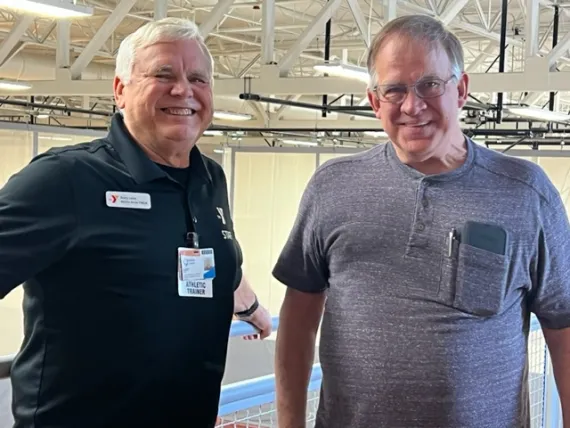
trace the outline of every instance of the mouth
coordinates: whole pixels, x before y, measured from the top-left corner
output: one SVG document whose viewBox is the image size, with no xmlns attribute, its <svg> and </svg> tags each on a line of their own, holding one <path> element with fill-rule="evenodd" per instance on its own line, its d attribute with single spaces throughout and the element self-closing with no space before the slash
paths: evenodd
<svg viewBox="0 0 570 428">
<path fill-rule="evenodd" d="M 170 115 L 177 116 L 192 116 L 196 114 L 196 110 L 191 108 L 173 108 L 175 107 L 170 108 L 166 107 L 168 108 L 161 108 L 160 110 L 165 113 Z"/>
<path fill-rule="evenodd" d="M 422 128 L 430 124 L 432 122 L 428 121 L 423 121 L 425 122 L 413 123 L 402 123 L 401 126 L 403 126 L 413 128 Z"/>
</svg>

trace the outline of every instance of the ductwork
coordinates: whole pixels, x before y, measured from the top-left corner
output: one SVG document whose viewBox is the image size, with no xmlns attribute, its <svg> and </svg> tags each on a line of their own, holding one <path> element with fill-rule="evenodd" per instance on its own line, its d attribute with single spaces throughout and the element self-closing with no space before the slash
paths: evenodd
<svg viewBox="0 0 570 428">
<path fill-rule="evenodd" d="M 19 53 L 5 63 L 0 69 L 0 78 L 28 81 L 39 80 L 55 80 L 55 75 L 56 67 L 54 58 L 47 55 L 43 55 L 24 53 Z M 86 80 L 99 79 L 113 79 L 114 75 L 114 66 L 95 63 L 91 62 L 83 72 L 82 78 Z"/>
</svg>

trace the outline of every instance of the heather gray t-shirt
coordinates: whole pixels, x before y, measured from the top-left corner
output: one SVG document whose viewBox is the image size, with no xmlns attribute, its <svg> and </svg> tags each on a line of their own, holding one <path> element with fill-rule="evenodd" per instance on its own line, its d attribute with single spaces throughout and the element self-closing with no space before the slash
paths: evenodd
<svg viewBox="0 0 570 428">
<path fill-rule="evenodd" d="M 321 333 L 320 358 L 324 375 L 316 428 L 519 428 L 530 426 L 527 380 L 527 342 L 530 312 L 534 312 L 545 327 L 557 329 L 570 327 L 570 226 L 559 194 L 539 167 L 527 161 L 502 155 L 468 141 L 468 158 L 461 167 L 449 173 L 428 177 L 400 163 L 391 144 L 381 145 L 363 153 L 327 162 L 313 175 L 304 194 L 296 222 L 273 272 L 275 277 L 288 286 L 307 292 L 328 291 Z M 459 229 L 468 220 L 500 225 L 509 233 L 505 256 L 460 243 L 449 258 L 447 237 L 452 227 Z"/>
</svg>

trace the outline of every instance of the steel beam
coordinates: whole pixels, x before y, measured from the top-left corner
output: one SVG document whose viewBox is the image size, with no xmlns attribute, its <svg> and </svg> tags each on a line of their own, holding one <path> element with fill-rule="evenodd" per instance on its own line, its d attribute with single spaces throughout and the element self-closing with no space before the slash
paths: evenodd
<svg viewBox="0 0 570 428">
<path fill-rule="evenodd" d="M 269 64 L 273 63 L 275 59 L 274 56 L 275 30 L 274 32 L 275 24 L 275 0 L 263 0 L 262 11 L 262 32 L 261 37 L 262 47 L 261 52 L 262 64 Z"/>
<path fill-rule="evenodd" d="M 348 5 L 351 12 L 353 16 L 358 29 L 366 47 L 369 48 L 370 42 L 367 27 L 366 20 L 358 2 L 358 0 L 347 0 Z"/>
<path fill-rule="evenodd" d="M 337 11 L 343 0 L 329 0 L 301 35 L 297 41 L 282 58 L 279 63 L 279 67 L 280 75 L 284 76 L 288 74 L 294 63 L 302 52 L 322 29 L 327 21 L 332 18 L 333 14 Z"/>
<path fill-rule="evenodd" d="M 469 65 L 466 69 L 466 72 L 471 73 L 469 72 L 475 71 L 480 64 L 492 54 L 495 50 L 495 43 L 493 42 L 489 42 L 485 49 L 479 53 L 479 54 Z"/>
<path fill-rule="evenodd" d="M 455 0 L 439 17 L 442 23 L 447 26 L 454 20 L 461 11 L 467 4 L 470 0 Z"/>
<path fill-rule="evenodd" d="M 28 28 L 33 21 L 34 17 L 30 15 L 22 15 L 15 23 L 7 37 L 3 40 L 0 46 L 0 64 L 2 64 L 13 54 L 14 48 L 16 48 L 21 38 L 25 33 Z"/>
<path fill-rule="evenodd" d="M 397 0 L 384 0 L 384 17 L 386 22 L 390 21 L 396 18 L 397 16 Z"/>
<path fill-rule="evenodd" d="M 154 0 L 154 20 L 159 20 L 167 17 L 168 7 L 168 0 Z"/>
<path fill-rule="evenodd" d="M 540 6 L 537 0 L 526 0 L 526 14 L 525 37 L 525 54 L 526 58 L 533 57 L 537 55 L 539 51 L 539 34 L 540 16 L 539 12 Z"/>
<path fill-rule="evenodd" d="M 219 24 L 226 14 L 230 9 L 234 1 L 235 0 L 220 0 L 215 6 L 204 21 L 199 25 L 200 32 L 205 39 L 213 29 Z"/>
<path fill-rule="evenodd" d="M 57 37 L 56 60 L 56 67 L 60 69 L 66 68 L 70 68 L 70 26 L 71 24 L 69 20 L 59 20 L 57 24 Z"/>
<path fill-rule="evenodd" d="M 99 29 L 73 64 L 70 69 L 72 79 L 80 79 L 82 72 L 91 61 L 95 55 L 97 51 L 106 41 L 115 30 L 134 5 L 137 0 L 122 0 L 120 2 Z"/>
</svg>

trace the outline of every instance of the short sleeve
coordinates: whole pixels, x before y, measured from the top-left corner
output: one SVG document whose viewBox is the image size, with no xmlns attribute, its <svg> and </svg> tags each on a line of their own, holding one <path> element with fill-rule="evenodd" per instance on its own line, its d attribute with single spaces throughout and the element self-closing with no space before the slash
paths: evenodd
<svg viewBox="0 0 570 428">
<path fill-rule="evenodd" d="M 567 214 L 559 194 L 553 187 L 553 196 L 549 202 L 543 201 L 540 214 L 542 219 L 539 236 L 537 256 L 533 274 L 534 280 L 534 291 L 531 296 L 530 307 L 545 328 L 558 329 L 570 327 L 570 226 Z"/>
<path fill-rule="evenodd" d="M 319 222 L 319 213 L 318 192 L 316 180 L 316 175 L 314 175 L 307 186 L 302 196 L 297 216 L 289 236 L 272 272 L 274 277 L 283 284 L 300 291 L 309 292 L 320 292 L 328 288 L 328 269 L 324 253 L 321 234 L 322 226 Z"/>
<path fill-rule="evenodd" d="M 69 176 L 61 159 L 55 155 L 42 155 L 33 160 L 30 164 L 10 178 L 0 192 L 0 299 L 8 294 L 11 290 L 34 276 L 60 259 L 71 246 L 76 226 L 74 197 Z"/>
</svg>

